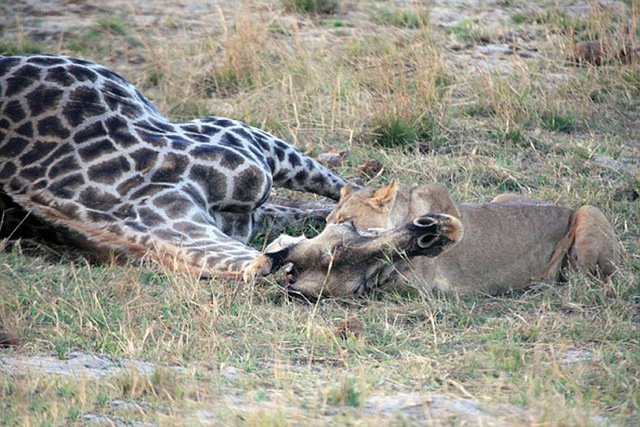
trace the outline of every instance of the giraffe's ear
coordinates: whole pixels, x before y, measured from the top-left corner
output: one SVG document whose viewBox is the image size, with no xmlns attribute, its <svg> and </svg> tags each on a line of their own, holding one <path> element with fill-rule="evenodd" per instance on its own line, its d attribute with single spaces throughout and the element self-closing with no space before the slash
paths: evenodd
<svg viewBox="0 0 640 427">
<path fill-rule="evenodd" d="M 348 183 L 340 190 L 340 197 L 342 200 L 346 198 L 349 194 L 353 192 L 354 188 L 352 184 Z"/>
<path fill-rule="evenodd" d="M 394 178 L 388 185 L 380 188 L 375 191 L 373 195 L 368 201 L 369 205 L 375 208 L 380 208 L 384 207 L 395 200 L 397 194 L 398 188 L 397 182 Z"/>
</svg>

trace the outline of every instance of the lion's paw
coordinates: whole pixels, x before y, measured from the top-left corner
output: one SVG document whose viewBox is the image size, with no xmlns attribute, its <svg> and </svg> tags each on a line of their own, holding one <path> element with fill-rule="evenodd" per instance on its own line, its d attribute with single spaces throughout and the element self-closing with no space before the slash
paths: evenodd
<svg viewBox="0 0 640 427">
<path fill-rule="evenodd" d="M 419 246 L 423 248 L 428 248 L 434 245 L 443 245 L 445 242 L 447 246 L 455 245 L 461 240 L 464 232 L 464 228 L 460 220 L 453 216 L 445 214 L 427 214 L 417 218 L 413 221 L 413 225 L 424 229 L 425 233 L 418 241 Z M 442 236 L 446 238 L 443 242 Z"/>
<path fill-rule="evenodd" d="M 441 231 L 443 235 L 453 242 L 458 242 L 462 239 L 464 231 L 464 227 L 459 219 L 453 216 L 443 214 L 444 218 L 441 222 Z"/>
</svg>

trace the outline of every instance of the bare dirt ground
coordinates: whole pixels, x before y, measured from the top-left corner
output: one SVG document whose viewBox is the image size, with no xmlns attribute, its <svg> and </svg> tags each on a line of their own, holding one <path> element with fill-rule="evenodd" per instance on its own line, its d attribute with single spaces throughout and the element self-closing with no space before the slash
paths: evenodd
<svg viewBox="0 0 640 427">
<path fill-rule="evenodd" d="M 526 423 L 533 416 L 526 410 L 509 404 L 491 405 L 483 405 L 472 399 L 455 397 L 434 393 L 414 393 L 398 392 L 398 393 L 369 397 L 363 404 L 364 415 L 371 418 L 390 419 L 400 415 L 406 420 L 413 422 L 453 418 L 465 423 L 501 426 Z M 177 366 L 161 366 L 147 362 L 127 359 L 116 361 L 111 360 L 107 357 L 75 352 L 63 360 L 49 357 L 19 355 L 0 357 L 0 367 L 7 374 L 13 376 L 42 375 L 70 376 L 77 378 L 100 379 L 131 372 L 144 376 L 152 376 L 155 370 L 162 369 L 185 374 L 187 369 Z M 240 416 L 267 410 L 289 413 L 292 419 L 296 419 L 298 408 L 277 403 L 280 399 L 274 394 L 269 401 L 256 402 L 235 395 L 230 389 L 222 405 Z M 193 411 L 186 411 L 181 415 L 185 421 L 198 424 L 217 424 L 219 414 L 203 409 Z M 162 409 L 134 401 L 116 399 L 108 403 L 108 407 L 146 412 Z M 81 416 L 80 421 L 95 423 L 127 424 L 122 418 L 88 413 Z M 228 366 L 220 369 L 220 376 L 225 379 L 236 380 L 246 379 L 250 374 Z M 586 355 L 582 352 L 570 351 L 564 356 L 563 363 L 580 363 Z M 330 422 L 333 415 L 337 413 L 338 409 L 329 408 L 324 415 L 324 421 Z M 606 421 L 597 417 L 592 420 L 596 424 Z M 291 366 L 280 368 L 291 369 L 301 369 Z"/>
</svg>

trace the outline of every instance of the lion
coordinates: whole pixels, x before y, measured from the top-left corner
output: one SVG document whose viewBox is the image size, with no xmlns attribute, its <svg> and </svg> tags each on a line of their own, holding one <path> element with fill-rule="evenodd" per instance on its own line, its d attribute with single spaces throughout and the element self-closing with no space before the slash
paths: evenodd
<svg viewBox="0 0 640 427">
<path fill-rule="evenodd" d="M 456 244 L 434 257 L 415 256 L 407 265 L 405 272 L 429 292 L 434 290 L 461 294 L 480 293 L 494 295 L 510 291 L 521 290 L 538 283 L 565 280 L 568 268 L 607 278 L 616 272 L 620 259 L 619 244 L 611 224 L 597 207 L 585 205 L 574 210 L 544 202 L 518 198 L 514 195 L 499 195 L 491 203 L 467 204 L 455 202 L 445 186 L 437 183 L 429 183 L 416 187 L 401 187 L 393 179 L 388 185 L 378 188 L 354 189 L 351 185 L 342 188 L 340 201 L 327 218 L 328 224 L 349 223 L 360 229 L 390 229 L 425 214 L 440 214 L 459 219 L 462 226 L 461 235 Z"/>
</svg>

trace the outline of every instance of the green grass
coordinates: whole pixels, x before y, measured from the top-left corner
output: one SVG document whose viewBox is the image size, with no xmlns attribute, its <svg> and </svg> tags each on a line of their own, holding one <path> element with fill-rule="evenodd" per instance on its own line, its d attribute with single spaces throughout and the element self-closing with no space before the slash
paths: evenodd
<svg viewBox="0 0 640 427">
<path fill-rule="evenodd" d="M 515 23 L 516 24 L 522 24 L 526 22 L 528 18 L 526 14 L 522 13 L 515 13 L 510 16 L 511 21 Z"/>
<path fill-rule="evenodd" d="M 96 23 L 98 28 L 102 31 L 108 33 L 116 35 L 124 35 L 127 25 L 126 19 L 122 16 L 109 15 L 99 18 Z"/>
<path fill-rule="evenodd" d="M 328 403 L 339 406 L 355 407 L 359 407 L 361 403 L 360 398 L 361 392 L 357 389 L 356 381 L 352 378 L 342 379 L 338 387 L 329 390 L 326 398 Z"/>
<path fill-rule="evenodd" d="M 327 407 L 360 408 L 370 396 L 393 392 L 385 384 L 404 384 L 411 389 L 437 384 L 441 392 L 456 393 L 460 384 L 471 396 L 485 396 L 482 401 L 509 403 L 543 411 L 547 404 L 562 402 L 561 419 L 577 421 L 585 408 L 601 408 L 627 417 L 634 413 L 634 373 L 637 366 L 633 321 L 638 287 L 630 274 L 604 286 L 576 275 L 567 284 L 494 300 L 490 298 L 437 296 L 427 297 L 419 292 L 390 289 L 378 291 L 363 304 L 345 305 L 327 300 L 315 310 L 300 304 L 274 299 L 279 291 L 271 288 L 237 290 L 237 286 L 225 283 L 190 282 L 178 277 L 163 277 L 159 285 L 152 271 L 118 267 L 95 276 L 89 267 L 45 266 L 35 257 L 5 262 L 3 272 L 20 269 L 22 279 L 13 290 L 3 289 L 0 295 L 5 313 L 14 293 L 25 294 L 34 283 L 36 290 L 27 303 L 49 313 L 64 294 L 77 314 L 65 323 L 35 323 L 27 307 L 10 310 L 10 321 L 19 322 L 22 338 L 46 351 L 52 336 L 64 334 L 74 351 L 92 348 L 104 336 L 116 346 L 98 352 L 113 357 L 131 357 L 189 368 L 181 374 L 158 367 L 149 378 L 134 371 L 96 382 L 87 378 L 82 386 L 72 379 L 31 376 L 19 380 L 0 375 L 3 402 L 13 402 L 2 420 L 59 420 L 74 415 L 108 411 L 108 403 L 117 399 L 145 403 L 153 407 L 209 408 L 210 400 L 230 389 L 245 396 L 258 385 L 265 388 L 249 400 L 259 403 L 272 400 L 272 393 L 279 393 L 296 416 Z M 336 319 L 345 318 L 357 311 L 365 325 L 363 338 L 340 340 L 331 335 Z M 589 353 L 592 359 L 573 365 L 560 363 L 566 352 L 576 348 Z M 75 279 L 63 286 L 49 286 L 46 277 L 63 270 Z M 238 378 L 220 381 L 220 369 L 231 365 L 241 372 Z M 103 306 L 104 321 L 96 321 L 91 313 L 102 297 L 113 302 Z M 162 411 L 132 415 L 137 420 L 154 420 Z M 34 390 L 39 390 L 37 400 L 24 400 Z M 59 413 L 48 409 L 51 401 L 57 402 Z M 348 420 L 358 418 L 357 412 L 346 412 Z M 86 288 L 100 289 L 100 294 L 87 294 Z"/>
<path fill-rule="evenodd" d="M 95 29 L 90 29 L 83 34 L 73 37 L 69 38 L 66 43 L 66 48 L 71 51 L 78 52 L 90 52 L 95 48 L 98 43 L 101 36 L 99 31 Z"/>
<path fill-rule="evenodd" d="M 284 6 L 285 10 L 301 13 L 322 14 L 332 14 L 338 11 L 340 3 L 338 0 L 281 0 L 282 5 Z"/>
<path fill-rule="evenodd" d="M 423 27 L 428 21 L 428 15 L 424 14 L 418 14 L 406 11 L 396 11 L 382 10 L 377 13 L 376 21 L 380 23 L 394 26 L 402 28 L 410 28 L 414 29 Z"/>
<path fill-rule="evenodd" d="M 429 117 L 419 117 L 408 120 L 398 116 L 393 117 L 382 118 L 375 124 L 369 139 L 384 148 L 389 148 L 407 146 L 413 144 L 428 144 L 432 146 L 437 145 L 438 139 L 438 130 L 437 125 L 433 119 Z"/>
<path fill-rule="evenodd" d="M 19 38 L 16 40 L 6 40 L 0 41 L 0 55 L 9 56 L 16 55 L 37 53 L 41 53 L 45 52 L 45 46 L 38 42 L 30 38 Z"/>
<path fill-rule="evenodd" d="M 547 10 L 539 13 L 533 20 L 537 23 L 547 25 L 555 31 L 561 32 L 567 34 L 572 33 L 574 34 L 583 32 L 587 30 L 587 26 L 586 22 L 578 18 L 575 18 L 564 12 L 560 11 L 553 11 Z"/>
<path fill-rule="evenodd" d="M 164 1 L 155 25 L 148 26 L 148 17 L 106 7 L 82 21 L 72 20 L 58 38 L 36 38 L 46 27 L 42 17 L 24 16 L 5 25 L 0 50 L 6 54 L 42 51 L 75 55 L 105 64 L 128 78 L 171 119 L 182 120 L 209 115 L 232 116 L 277 134 L 313 156 L 332 148 L 349 151 L 339 172 L 346 177 L 359 177 L 358 167 L 370 158 L 383 162 L 384 172 L 371 183 L 386 183 L 393 178 L 410 185 L 432 180 L 444 183 L 459 201 L 488 201 L 505 190 L 574 208 L 584 203 L 598 206 L 613 223 L 626 254 L 619 276 L 608 283 L 574 273 L 564 282 L 497 297 L 428 295 L 415 283 L 400 281 L 355 301 L 322 300 L 315 306 L 289 300 L 273 282 L 253 287 L 223 280 L 199 281 L 148 265 L 91 264 L 78 252 L 51 251 L 26 243 L 4 245 L 0 255 L 0 326 L 18 333 L 23 344 L 18 349 L 0 349 L 0 357 L 46 357 L 59 362 L 80 351 L 115 361 L 139 360 L 155 364 L 150 374 L 127 368 L 101 378 L 61 376 L 37 372 L 14 376 L 0 369 L 0 425 L 62 425 L 83 421 L 88 414 L 128 423 L 264 425 L 478 424 L 458 413 L 433 411 L 434 396 L 468 400 L 492 415 L 491 421 L 509 424 L 594 425 L 600 416 L 607 425 L 637 425 L 640 406 L 638 319 L 640 259 L 637 177 L 626 170 L 593 162 L 599 155 L 638 168 L 640 138 L 637 131 L 640 64 L 575 67 L 566 63 L 568 45 L 590 37 L 622 38 L 633 25 L 609 9 L 593 9 L 579 18 L 563 9 L 562 2 L 548 1 L 532 12 L 517 1 L 505 5 L 506 21 L 488 26 L 465 5 L 465 19 L 452 27 L 438 26 L 436 14 L 412 8 L 381 19 L 377 1 L 347 2 L 327 16 L 262 0 L 246 8 L 243 2 L 205 9 L 197 15 Z M 514 29 L 527 35 L 526 45 L 539 49 L 533 58 L 478 56 L 473 45 L 450 51 L 451 42 L 471 42 L 490 31 L 495 38 Z M 374 397 L 420 394 L 432 398 L 394 411 L 387 418 L 371 409 Z M 362 335 L 343 338 L 333 334 L 341 321 L 355 315 L 363 322 Z M 259 249 L 275 235 L 264 232 L 251 243 Z M 286 229 L 289 234 L 317 233 L 313 227 Z"/>
<path fill-rule="evenodd" d="M 469 42 L 474 40 L 477 34 L 478 23 L 475 20 L 465 19 L 458 23 L 448 28 L 447 32 L 455 36 L 456 39 L 463 42 Z"/>
<path fill-rule="evenodd" d="M 553 112 L 549 112 L 547 113 L 543 113 L 540 118 L 542 123 L 542 127 L 546 130 L 557 132 L 571 133 L 572 131 L 576 130 L 577 126 L 577 118 L 573 114 L 569 113 L 560 114 Z"/>
<path fill-rule="evenodd" d="M 589 40 L 602 40 L 608 42 L 616 40 L 616 35 L 620 35 L 621 28 L 627 27 L 623 31 L 627 32 L 623 40 L 628 38 L 628 34 L 633 33 L 640 34 L 640 23 L 635 20 L 629 20 L 621 10 L 613 9 L 593 9 L 585 16 L 576 16 L 560 10 L 548 9 L 542 11 L 535 15 L 533 19 L 536 23 L 545 25 L 553 32 L 565 35 L 572 37 L 574 41 Z"/>
</svg>

